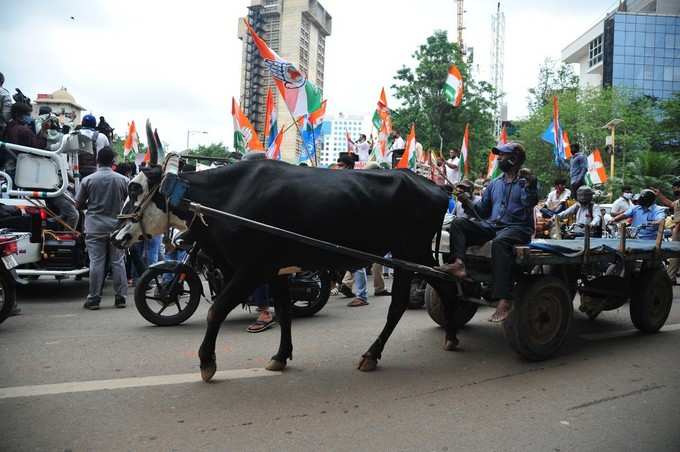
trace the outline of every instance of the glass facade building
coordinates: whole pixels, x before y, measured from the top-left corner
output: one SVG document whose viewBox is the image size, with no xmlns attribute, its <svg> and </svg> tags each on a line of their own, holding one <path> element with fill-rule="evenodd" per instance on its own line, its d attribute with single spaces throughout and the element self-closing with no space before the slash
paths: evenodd
<svg viewBox="0 0 680 452">
<path fill-rule="evenodd" d="M 602 48 L 603 74 L 603 85 L 633 90 L 636 94 L 652 96 L 661 99 L 667 99 L 680 90 L 680 16 L 636 13 L 614 12 L 604 21 L 604 44 Z M 597 63 L 597 45 L 591 45 L 591 61 Z"/>
</svg>

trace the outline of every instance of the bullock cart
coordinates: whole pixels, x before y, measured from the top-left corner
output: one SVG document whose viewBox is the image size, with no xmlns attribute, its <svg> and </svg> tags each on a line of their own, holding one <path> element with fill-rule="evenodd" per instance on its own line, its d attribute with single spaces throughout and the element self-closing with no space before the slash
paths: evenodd
<svg viewBox="0 0 680 452">
<path fill-rule="evenodd" d="M 645 333 L 656 333 L 664 324 L 669 314 L 672 303 L 672 284 L 664 269 L 664 259 L 680 256 L 680 243 L 664 241 L 662 228 L 656 241 L 626 239 L 626 233 L 619 239 L 593 239 L 588 228 L 582 240 L 536 240 L 527 246 L 517 246 L 515 264 L 507 270 L 513 272 L 515 282 L 515 304 L 510 316 L 503 324 L 506 337 L 512 348 L 524 358 L 534 361 L 547 359 L 557 352 L 568 336 L 573 316 L 573 301 L 576 294 L 580 295 L 580 310 L 593 320 L 601 311 L 617 309 L 629 302 L 631 319 L 636 328 Z M 490 269 L 490 246 L 468 250 L 467 265 L 471 281 L 461 281 L 434 268 L 398 259 L 387 258 L 307 236 L 188 201 L 187 208 L 198 214 L 227 218 L 245 226 L 271 234 L 367 262 L 374 262 L 415 273 L 425 278 L 444 281 L 451 289 L 445 296 L 456 297 L 456 324 L 460 327 L 472 319 L 479 305 L 494 306 L 489 297 L 492 280 Z M 433 320 L 442 326 L 445 322 L 439 294 L 429 285 L 425 297 L 428 311 Z M 445 239 L 440 250 L 438 245 L 434 251 L 438 256 L 448 252 Z"/>
<path fill-rule="evenodd" d="M 507 270 L 513 273 L 515 282 L 513 311 L 503 325 L 506 338 L 513 349 L 524 358 L 534 361 L 547 359 L 557 352 L 568 336 L 573 318 L 573 302 L 577 293 L 580 300 L 579 310 L 593 320 L 603 311 L 618 309 L 628 303 L 632 324 L 643 333 L 655 333 L 663 326 L 670 312 L 673 297 L 672 284 L 663 264 L 666 259 L 680 256 L 680 242 L 663 241 L 663 225 L 660 225 L 656 240 L 628 240 L 624 229 L 620 239 L 592 239 L 589 227 L 582 239 L 566 240 L 534 240 L 527 246 L 516 246 L 515 251 L 515 264 Z M 465 315 L 457 320 L 462 325 L 473 317 L 479 305 L 495 306 L 489 299 L 491 283 L 491 248 L 489 243 L 481 247 L 470 247 L 467 252 L 467 268 L 471 281 L 458 283 L 459 311 Z M 433 320 L 441 325 L 443 321 L 440 298 L 431 286 L 425 292 L 426 307 Z M 447 242 L 442 246 L 446 252 Z"/>
</svg>

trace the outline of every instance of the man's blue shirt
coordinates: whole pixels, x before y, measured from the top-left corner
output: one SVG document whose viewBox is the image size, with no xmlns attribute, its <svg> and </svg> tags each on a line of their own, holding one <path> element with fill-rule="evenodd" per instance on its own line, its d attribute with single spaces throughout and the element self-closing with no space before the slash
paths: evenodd
<svg viewBox="0 0 680 452">
<path fill-rule="evenodd" d="M 655 222 L 657 223 L 665 219 L 665 210 L 654 203 L 648 208 L 638 205 L 629 208 L 623 215 L 627 218 L 632 218 L 632 227 L 638 227 L 643 226 Z M 639 230 L 638 237 L 640 239 L 652 240 L 656 239 L 658 228 L 656 225 L 649 225 L 652 227 L 646 227 Z"/>
<path fill-rule="evenodd" d="M 510 182 L 506 182 L 504 175 L 493 180 L 485 190 L 481 199 L 475 204 L 478 212 L 486 224 L 496 229 L 508 226 L 520 226 L 526 228 L 530 231 L 534 230 L 533 210 L 538 201 L 537 188 L 521 187 L 517 178 Z"/>
<path fill-rule="evenodd" d="M 574 184 L 582 181 L 586 174 L 588 169 L 587 157 L 581 153 L 577 153 L 572 157 L 570 167 L 570 183 Z"/>
</svg>

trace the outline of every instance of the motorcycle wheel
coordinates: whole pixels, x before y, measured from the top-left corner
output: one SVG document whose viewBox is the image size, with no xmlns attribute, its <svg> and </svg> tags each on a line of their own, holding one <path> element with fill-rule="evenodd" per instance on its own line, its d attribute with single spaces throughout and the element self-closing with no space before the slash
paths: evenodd
<svg viewBox="0 0 680 452">
<path fill-rule="evenodd" d="M 314 315 L 322 309 L 328 301 L 330 294 L 330 272 L 326 270 L 315 272 L 312 278 L 319 284 L 320 290 L 318 295 L 314 301 L 299 300 L 295 300 L 291 298 L 291 313 L 293 317 L 309 317 Z"/>
<path fill-rule="evenodd" d="M 0 324 L 8 317 L 9 317 L 16 300 L 16 287 L 13 278 L 4 268 L 0 273 Z"/>
<path fill-rule="evenodd" d="M 200 280 L 194 272 L 186 273 L 186 278 L 182 283 L 178 283 L 173 294 L 168 293 L 171 282 L 164 282 L 164 275 L 168 278 L 175 277 L 175 272 L 166 269 L 154 268 L 149 268 L 142 275 L 135 288 L 135 304 L 138 311 L 147 321 L 159 326 L 173 326 L 181 324 L 193 315 L 199 305 L 202 288 Z"/>
</svg>

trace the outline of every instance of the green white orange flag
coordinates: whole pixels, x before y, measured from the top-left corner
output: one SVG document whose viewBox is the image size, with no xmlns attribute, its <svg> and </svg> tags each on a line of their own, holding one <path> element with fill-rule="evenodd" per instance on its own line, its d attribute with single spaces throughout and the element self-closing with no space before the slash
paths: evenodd
<svg viewBox="0 0 680 452">
<path fill-rule="evenodd" d="M 377 107 L 372 118 L 372 124 L 377 130 L 381 130 L 381 124 L 386 121 L 386 126 L 389 134 L 391 131 L 391 121 L 389 109 L 388 110 L 386 95 L 383 87 L 377 104 Z"/>
<path fill-rule="evenodd" d="M 497 157 L 491 150 L 488 155 L 487 170 L 487 179 L 493 179 L 501 175 L 500 169 L 498 166 Z M 499 145 L 505 144 L 508 142 L 507 135 L 507 131 L 504 125 L 501 130 L 500 136 L 498 142 Z"/>
<path fill-rule="evenodd" d="M 401 168 L 415 170 L 416 166 L 416 161 L 417 157 L 416 146 L 415 127 L 412 123 L 411 129 L 406 141 L 404 152 L 396 167 L 397 168 Z"/>
<path fill-rule="evenodd" d="M 469 174 L 469 124 L 466 123 L 463 140 L 461 147 L 459 167 L 464 169 L 460 172 L 461 176 L 461 180 L 467 178 Z"/>
<path fill-rule="evenodd" d="M 587 158 L 588 162 L 588 171 L 586 175 L 586 183 L 589 185 L 597 185 L 606 183 L 608 179 L 604 165 L 601 156 L 599 149 L 595 149 Z"/>
<path fill-rule="evenodd" d="M 463 87 L 463 79 L 459 69 L 455 65 L 451 65 L 449 69 L 446 81 L 444 87 L 444 93 L 449 103 L 456 107 L 460 106 L 462 99 L 464 90 Z"/>
<path fill-rule="evenodd" d="M 138 151 L 139 138 L 137 133 L 135 124 L 134 119 L 129 125 L 128 133 L 124 142 L 124 157 L 126 158 L 132 152 L 137 153 Z"/>
<path fill-rule="evenodd" d="M 232 115 L 234 123 L 234 148 L 239 152 L 244 154 L 250 151 L 264 151 L 264 147 L 259 139 L 255 130 L 247 117 L 241 110 L 238 104 L 232 96 Z"/>
<path fill-rule="evenodd" d="M 266 151 L 266 156 L 268 159 L 279 160 L 281 159 L 281 154 L 280 150 L 286 128 L 283 126 L 280 132 L 278 132 L 272 144 Z"/>
<path fill-rule="evenodd" d="M 274 52 L 258 34 L 253 29 L 244 17 L 245 24 L 267 67 L 270 71 L 277 87 L 294 119 L 309 114 L 320 108 L 322 99 L 322 93 L 313 83 L 308 80 L 306 75 L 295 67 L 294 65 L 284 60 Z"/>
</svg>

